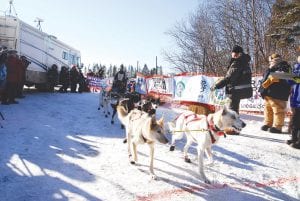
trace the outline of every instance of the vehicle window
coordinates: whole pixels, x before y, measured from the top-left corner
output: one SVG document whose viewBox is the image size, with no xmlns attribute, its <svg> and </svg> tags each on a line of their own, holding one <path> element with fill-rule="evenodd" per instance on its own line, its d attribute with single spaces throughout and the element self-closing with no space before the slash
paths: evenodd
<svg viewBox="0 0 300 201">
<path fill-rule="evenodd" d="M 64 51 L 63 52 L 62 57 L 64 60 L 68 60 L 68 53 Z"/>
</svg>

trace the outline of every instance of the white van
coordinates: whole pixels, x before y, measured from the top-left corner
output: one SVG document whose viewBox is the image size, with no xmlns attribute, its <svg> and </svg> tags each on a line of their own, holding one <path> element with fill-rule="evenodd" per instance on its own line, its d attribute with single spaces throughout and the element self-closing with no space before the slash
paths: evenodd
<svg viewBox="0 0 300 201">
<path fill-rule="evenodd" d="M 47 69 L 51 67 L 55 63 L 58 67 L 59 72 L 62 66 L 70 67 L 74 65 L 79 66 L 81 65 L 81 56 L 79 51 L 68 45 L 60 41 L 54 36 L 45 33 L 13 16 L 0 16 L 0 46 L 6 46 L 8 50 L 16 50 L 20 56 L 24 55 L 31 63 L 28 67 L 26 74 L 26 84 L 28 85 L 45 86 L 47 81 L 46 76 Z"/>
</svg>

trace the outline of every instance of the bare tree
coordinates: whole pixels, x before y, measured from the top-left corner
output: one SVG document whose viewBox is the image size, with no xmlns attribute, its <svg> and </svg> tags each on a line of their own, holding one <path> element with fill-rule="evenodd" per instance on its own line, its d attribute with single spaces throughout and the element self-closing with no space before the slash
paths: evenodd
<svg viewBox="0 0 300 201">
<path fill-rule="evenodd" d="M 211 73 L 217 75 L 223 74 L 226 70 L 228 61 L 230 58 L 230 51 L 233 46 L 237 44 L 243 47 L 248 54 L 253 58 L 253 66 L 254 72 L 261 72 L 261 66 L 265 63 L 268 53 L 268 47 L 266 42 L 265 35 L 271 16 L 271 8 L 274 0 L 213 0 L 208 3 L 200 5 L 198 11 L 192 15 L 187 23 L 177 24 L 174 29 L 167 33 L 175 40 L 178 49 L 174 51 L 165 52 L 166 59 L 172 63 L 177 71 L 184 72 Z"/>
</svg>

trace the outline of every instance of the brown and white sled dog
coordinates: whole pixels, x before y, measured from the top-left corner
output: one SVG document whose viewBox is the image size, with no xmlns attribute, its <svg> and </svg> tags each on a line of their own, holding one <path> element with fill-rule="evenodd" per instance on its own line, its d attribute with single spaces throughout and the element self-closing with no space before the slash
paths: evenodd
<svg viewBox="0 0 300 201">
<path fill-rule="evenodd" d="M 169 129 L 172 133 L 172 143 L 170 149 L 172 152 L 175 148 L 175 141 L 181 139 L 185 133 L 187 140 L 186 144 L 184 147 L 184 158 L 186 162 L 191 162 L 187 154 L 189 148 L 192 143 L 197 143 L 198 166 L 200 177 L 205 183 L 210 183 L 204 173 L 203 161 L 205 151 L 209 160 L 212 162 L 212 157 L 211 146 L 219 140 L 220 136 L 225 135 L 226 131 L 233 128 L 240 131 L 240 130 L 247 125 L 241 120 L 239 116 L 236 112 L 225 107 L 222 109 L 212 114 L 207 115 L 209 116 L 195 114 L 194 112 L 188 111 L 179 115 L 176 119 L 175 124 L 172 122 L 168 122 Z"/>
<path fill-rule="evenodd" d="M 137 161 L 137 145 L 147 143 L 150 149 L 150 174 L 153 179 L 157 178 L 153 170 L 153 165 L 154 153 L 155 143 L 159 142 L 164 144 L 168 143 L 168 139 L 165 137 L 164 130 L 163 118 L 157 121 L 156 120 L 154 115 L 152 116 L 145 112 L 137 109 L 133 109 L 128 113 L 124 106 L 118 105 L 117 107 L 118 117 L 121 122 L 125 127 L 128 146 L 128 150 L 129 158 L 131 164 L 135 164 Z M 133 150 L 133 159 L 131 153 L 131 147 Z"/>
</svg>

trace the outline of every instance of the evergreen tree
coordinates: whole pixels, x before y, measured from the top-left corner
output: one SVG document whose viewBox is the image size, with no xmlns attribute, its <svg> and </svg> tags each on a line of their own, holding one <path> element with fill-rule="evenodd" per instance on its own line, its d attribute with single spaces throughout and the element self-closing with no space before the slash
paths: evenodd
<svg viewBox="0 0 300 201">
<path fill-rule="evenodd" d="M 149 69 L 147 65 L 148 64 L 145 64 L 142 70 L 142 74 L 145 75 L 149 75 L 150 73 Z"/>
<path fill-rule="evenodd" d="M 295 56 L 295 51 L 300 45 L 300 0 L 289 0 L 291 1 L 283 0 L 276 0 L 276 1 L 272 8 L 272 17 L 269 29 L 267 36 L 271 37 L 270 38 L 270 43 L 273 44 L 272 50 L 279 52 L 287 57 L 290 56 L 292 60 Z"/>
</svg>

